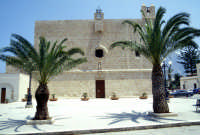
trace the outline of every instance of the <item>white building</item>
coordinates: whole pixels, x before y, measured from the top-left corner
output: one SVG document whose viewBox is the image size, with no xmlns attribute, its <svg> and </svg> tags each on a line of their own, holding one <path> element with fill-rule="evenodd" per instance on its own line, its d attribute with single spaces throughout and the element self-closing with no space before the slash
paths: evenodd
<svg viewBox="0 0 200 135">
<path fill-rule="evenodd" d="M 9 74 L 5 73 L 7 74 L 0 74 L 0 87 L 1 93 L 0 91 L 1 103 L 9 102 L 20 101 L 21 101 L 21 99 L 25 97 L 25 95 L 27 92 L 27 90 L 29 82 L 29 76 L 21 73 Z"/>
<path fill-rule="evenodd" d="M 190 89 L 200 88 L 200 64 L 198 64 L 196 65 L 197 71 L 197 76 L 187 77 L 181 77 L 180 80 L 181 89 L 187 89 L 185 90 Z"/>
</svg>

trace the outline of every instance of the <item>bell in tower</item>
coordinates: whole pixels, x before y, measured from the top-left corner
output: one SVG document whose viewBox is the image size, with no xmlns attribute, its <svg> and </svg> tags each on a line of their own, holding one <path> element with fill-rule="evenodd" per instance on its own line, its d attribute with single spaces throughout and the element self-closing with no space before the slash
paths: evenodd
<svg viewBox="0 0 200 135">
<path fill-rule="evenodd" d="M 96 13 L 94 15 L 94 19 L 97 20 L 103 20 L 104 18 L 104 14 L 100 8 L 98 8 L 97 10 L 96 8 Z"/>
</svg>

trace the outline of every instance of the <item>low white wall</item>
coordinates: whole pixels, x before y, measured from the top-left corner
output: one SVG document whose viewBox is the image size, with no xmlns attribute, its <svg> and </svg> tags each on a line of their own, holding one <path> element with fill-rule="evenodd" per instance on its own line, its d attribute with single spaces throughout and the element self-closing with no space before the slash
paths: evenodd
<svg viewBox="0 0 200 135">
<path fill-rule="evenodd" d="M 26 96 L 24 95 L 29 93 L 27 93 L 27 89 L 29 88 L 29 75 L 24 74 L 20 74 L 19 77 L 19 94 L 18 99 L 20 100 Z"/>
</svg>

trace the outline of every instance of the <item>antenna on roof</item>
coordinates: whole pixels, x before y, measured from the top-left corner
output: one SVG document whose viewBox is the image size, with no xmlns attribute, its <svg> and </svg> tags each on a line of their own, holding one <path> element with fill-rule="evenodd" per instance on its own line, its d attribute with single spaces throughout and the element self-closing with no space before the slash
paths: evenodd
<svg viewBox="0 0 200 135">
<path fill-rule="evenodd" d="M 103 0 L 97 0 L 97 4 L 98 2 L 97 6 L 98 4 L 97 9 L 102 12 L 101 5 L 102 7 Z"/>
</svg>

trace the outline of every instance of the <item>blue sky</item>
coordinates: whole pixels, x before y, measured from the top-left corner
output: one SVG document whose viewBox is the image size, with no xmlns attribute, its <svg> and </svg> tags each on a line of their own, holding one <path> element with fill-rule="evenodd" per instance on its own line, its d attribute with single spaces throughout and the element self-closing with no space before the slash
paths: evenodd
<svg viewBox="0 0 200 135">
<path fill-rule="evenodd" d="M 63 20 L 86 19 L 93 19 L 93 13 L 95 12 L 96 8 L 100 6 L 103 10 L 105 19 L 119 19 L 124 18 L 128 19 L 141 18 L 140 9 L 143 2 L 147 6 L 154 4 L 157 10 L 161 6 L 165 7 L 167 10 L 165 17 L 167 19 L 177 13 L 186 12 L 190 13 L 191 25 L 192 26 L 200 29 L 200 16 L 199 18 L 200 10 L 200 1 L 196 0 L 136 0 L 0 0 L 0 48 L 4 47 L 9 45 L 10 36 L 13 32 L 21 35 L 27 39 L 33 44 L 34 42 L 34 22 L 37 20 Z M 5 63 L 0 61 L 0 73 L 5 73 Z M 200 44 L 200 40 L 196 39 L 197 43 Z"/>
</svg>

